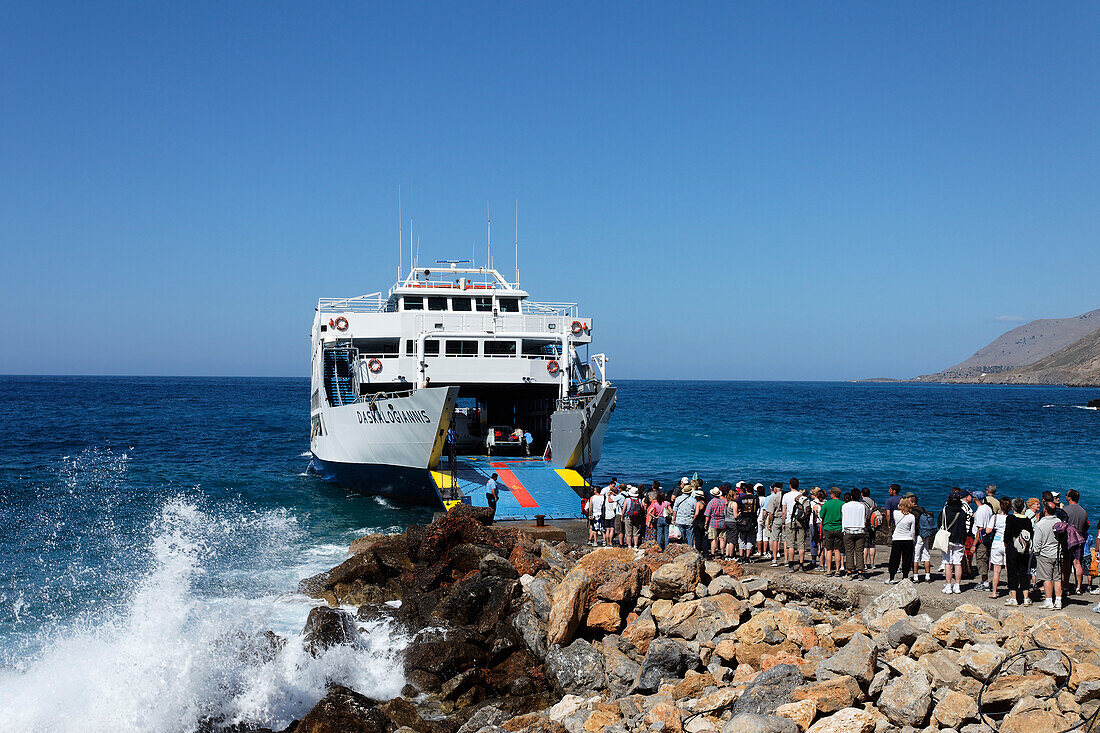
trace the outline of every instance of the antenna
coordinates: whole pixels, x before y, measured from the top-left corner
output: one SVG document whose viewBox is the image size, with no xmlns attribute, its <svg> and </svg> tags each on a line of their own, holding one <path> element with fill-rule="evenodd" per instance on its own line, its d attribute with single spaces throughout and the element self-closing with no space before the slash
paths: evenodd
<svg viewBox="0 0 1100 733">
<path fill-rule="evenodd" d="M 515 205 L 515 282 L 518 287 L 519 282 L 519 278 L 518 249 L 518 198 Z"/>
<path fill-rule="evenodd" d="M 418 266 L 419 256 L 420 242 L 420 238 L 417 234 L 416 243 L 416 264 L 414 268 Z"/>
<path fill-rule="evenodd" d="M 398 272 L 397 277 L 398 282 L 402 281 L 403 242 L 402 214 L 401 209 L 401 188 L 399 184 L 398 189 L 398 214 L 399 236 L 399 257 L 397 267 Z"/>
<path fill-rule="evenodd" d="M 410 181 L 410 227 L 409 225 L 410 233 L 410 273 L 415 275 L 415 267 L 413 253 L 413 228 L 412 205 L 412 185 Z"/>
<path fill-rule="evenodd" d="M 492 268 L 491 247 L 491 228 L 490 205 L 487 200 L 487 265 L 490 269 Z"/>
</svg>

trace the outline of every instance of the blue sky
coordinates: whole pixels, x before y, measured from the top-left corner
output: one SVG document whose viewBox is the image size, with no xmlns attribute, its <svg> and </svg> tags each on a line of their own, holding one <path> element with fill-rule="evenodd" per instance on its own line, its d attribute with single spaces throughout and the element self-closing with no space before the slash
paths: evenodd
<svg viewBox="0 0 1100 733">
<path fill-rule="evenodd" d="M 511 271 L 513 208 L 519 200 L 522 281 L 536 299 L 580 301 L 593 318 L 598 345 L 612 355 L 612 378 L 834 379 L 916 375 L 958 362 L 1021 319 L 1069 316 L 1100 307 L 1100 43 L 1100 8 L 1093 4 L 937 3 L 354 3 L 12 3 L 0 10 L 0 373 L 306 375 L 308 331 L 316 298 L 385 290 L 393 282 L 397 255 L 397 186 L 410 198 L 423 261 L 484 251 L 486 201 L 493 205 L 497 266 Z"/>
</svg>

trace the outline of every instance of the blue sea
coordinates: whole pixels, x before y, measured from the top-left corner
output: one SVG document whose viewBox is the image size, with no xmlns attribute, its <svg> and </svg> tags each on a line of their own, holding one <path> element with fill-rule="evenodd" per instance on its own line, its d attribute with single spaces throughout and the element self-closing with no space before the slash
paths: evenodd
<svg viewBox="0 0 1100 733">
<path fill-rule="evenodd" d="M 330 681 L 340 681 L 376 698 L 393 697 L 403 686 L 400 657 L 406 638 L 381 622 L 373 622 L 361 648 L 335 648 L 315 660 L 294 643 L 312 602 L 294 593 L 298 579 L 340 562 L 351 539 L 370 531 L 393 531 L 430 520 L 431 510 L 398 506 L 325 484 L 308 471 L 308 382 L 303 379 L 0 377 L 0 586 L 0 731 L 191 731 L 205 718 L 283 726 L 309 709 Z M 796 475 L 805 485 L 869 487 L 880 498 L 894 481 L 919 493 L 926 507 L 943 498 L 951 485 L 978 489 L 994 482 L 1006 496 L 1037 496 L 1043 489 L 1078 489 L 1088 510 L 1100 513 L 1100 411 L 1083 408 L 1100 391 L 1049 387 L 952 386 L 905 384 L 623 381 L 595 479 L 670 483 L 697 472 L 706 483 L 785 480 Z M 268 628 L 293 639 L 272 659 L 249 653 L 252 638 Z"/>
</svg>

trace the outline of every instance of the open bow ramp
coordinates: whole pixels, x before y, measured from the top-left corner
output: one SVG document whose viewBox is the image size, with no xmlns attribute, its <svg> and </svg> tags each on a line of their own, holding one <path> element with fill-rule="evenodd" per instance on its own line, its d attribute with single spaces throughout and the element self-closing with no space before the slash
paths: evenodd
<svg viewBox="0 0 1100 733">
<path fill-rule="evenodd" d="M 453 482 L 446 460 L 441 462 L 444 471 L 432 471 L 432 477 L 441 495 L 449 500 L 443 502 L 448 509 L 461 501 L 480 507 L 489 506 L 485 486 L 493 472 L 498 474 L 498 500 L 495 518 L 499 520 L 532 520 L 539 514 L 548 519 L 574 519 L 582 517 L 580 493 L 586 484 L 583 477 L 574 470 L 558 468 L 540 458 L 496 458 L 467 456 L 458 458 Z"/>
</svg>

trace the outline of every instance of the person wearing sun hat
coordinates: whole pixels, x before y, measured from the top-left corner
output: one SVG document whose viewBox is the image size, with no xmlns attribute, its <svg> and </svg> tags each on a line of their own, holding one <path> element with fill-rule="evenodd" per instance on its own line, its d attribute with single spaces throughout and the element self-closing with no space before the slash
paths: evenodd
<svg viewBox="0 0 1100 733">
<path fill-rule="evenodd" d="M 726 501 L 719 487 L 715 487 L 710 490 L 711 499 L 707 504 L 704 512 L 707 519 L 707 537 L 710 543 L 710 556 L 716 556 L 725 551 L 725 525 Z"/>
</svg>

